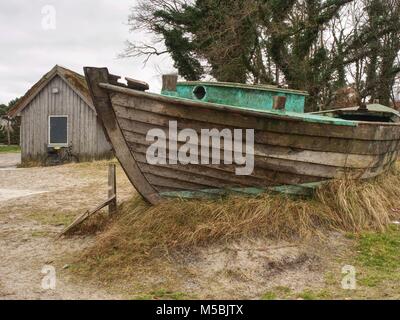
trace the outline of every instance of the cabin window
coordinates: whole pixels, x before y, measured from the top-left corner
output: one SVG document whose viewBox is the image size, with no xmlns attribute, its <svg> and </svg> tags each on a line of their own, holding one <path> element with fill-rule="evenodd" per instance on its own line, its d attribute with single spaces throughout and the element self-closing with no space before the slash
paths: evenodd
<svg viewBox="0 0 400 320">
<path fill-rule="evenodd" d="M 49 116 L 49 146 L 68 146 L 68 116 Z"/>
</svg>

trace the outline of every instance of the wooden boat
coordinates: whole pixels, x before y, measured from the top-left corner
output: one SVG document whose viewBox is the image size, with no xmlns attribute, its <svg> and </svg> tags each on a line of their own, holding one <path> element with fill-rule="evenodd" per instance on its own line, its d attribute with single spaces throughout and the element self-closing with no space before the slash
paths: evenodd
<svg viewBox="0 0 400 320">
<path fill-rule="evenodd" d="M 104 127 L 106 134 L 114 149 L 115 154 L 133 185 L 142 196 L 154 205 L 169 196 L 184 197 L 196 197 L 234 192 L 248 194 L 256 194 L 272 188 L 277 189 L 308 187 L 326 180 L 345 177 L 364 179 L 375 177 L 387 170 L 397 159 L 400 139 L 400 118 L 398 114 L 389 110 L 370 111 L 366 110 L 331 111 L 319 114 L 306 114 L 301 112 L 306 93 L 273 87 L 236 85 L 212 83 L 177 83 L 175 76 L 164 76 L 162 94 L 147 93 L 148 84 L 127 78 L 127 84 L 118 83 L 119 77 L 110 74 L 106 68 L 85 68 L 85 74 L 98 115 Z M 171 121 L 175 121 L 179 130 L 188 128 L 199 134 L 204 129 L 229 129 L 254 130 L 254 170 L 248 175 L 236 175 L 239 164 L 184 164 L 172 161 L 164 164 L 150 164 L 146 155 L 152 143 L 145 139 L 151 129 L 159 129 L 168 132 Z M 176 154 L 177 148 L 186 142 L 181 141 L 171 145 L 172 136 L 167 136 L 165 154 Z M 257 107 L 242 104 L 248 95 L 253 95 L 249 102 Z M 232 89 L 243 91 L 232 99 Z M 218 152 L 233 151 L 224 149 L 225 145 L 220 145 Z M 219 98 L 213 102 L 213 89 Z M 260 91 L 266 95 L 259 98 Z M 228 102 L 224 104 L 224 96 Z"/>
</svg>

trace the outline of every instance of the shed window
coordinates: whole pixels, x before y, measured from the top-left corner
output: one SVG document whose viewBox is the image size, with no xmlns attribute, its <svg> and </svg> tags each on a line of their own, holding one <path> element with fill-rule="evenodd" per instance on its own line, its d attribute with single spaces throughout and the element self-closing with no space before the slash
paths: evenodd
<svg viewBox="0 0 400 320">
<path fill-rule="evenodd" d="M 49 145 L 52 146 L 68 146 L 68 117 L 66 116 L 50 116 L 49 119 Z"/>
</svg>

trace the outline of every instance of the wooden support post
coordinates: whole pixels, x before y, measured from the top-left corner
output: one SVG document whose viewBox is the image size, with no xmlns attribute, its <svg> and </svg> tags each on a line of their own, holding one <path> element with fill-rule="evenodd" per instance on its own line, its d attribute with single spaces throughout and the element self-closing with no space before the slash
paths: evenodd
<svg viewBox="0 0 400 320">
<path fill-rule="evenodd" d="M 167 75 L 163 75 L 162 78 L 162 91 L 166 91 L 175 92 L 177 87 L 178 76 L 174 74 L 169 74 Z"/>
<path fill-rule="evenodd" d="M 112 214 L 116 212 L 117 208 L 117 202 L 116 191 L 117 193 L 116 186 L 116 165 L 114 164 L 110 164 L 109 166 L 108 179 L 108 197 L 109 199 L 114 198 L 114 199 L 109 205 L 109 214 Z"/>
<path fill-rule="evenodd" d="M 108 199 L 104 202 L 91 211 L 87 211 L 78 217 L 56 237 L 59 238 L 82 223 L 90 217 L 97 213 L 104 208 L 108 206 L 109 214 L 113 214 L 117 211 L 116 180 L 116 164 L 110 164 L 108 174 Z"/>
</svg>

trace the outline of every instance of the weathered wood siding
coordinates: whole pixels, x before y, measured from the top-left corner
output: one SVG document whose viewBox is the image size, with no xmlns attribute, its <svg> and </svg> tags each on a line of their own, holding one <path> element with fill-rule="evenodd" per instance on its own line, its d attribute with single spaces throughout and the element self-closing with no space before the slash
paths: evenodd
<svg viewBox="0 0 400 320">
<path fill-rule="evenodd" d="M 43 158 L 47 154 L 48 136 L 48 119 L 50 115 L 68 115 L 68 137 L 69 141 L 72 145 L 73 151 L 81 160 L 88 160 L 105 158 L 110 156 L 111 147 L 106 139 L 102 128 L 93 109 L 87 105 L 81 97 L 73 91 L 65 81 L 57 75 L 35 98 L 21 113 L 21 138 L 22 160 L 39 159 Z M 59 88 L 59 93 L 55 94 L 51 93 L 54 87 Z"/>
</svg>

